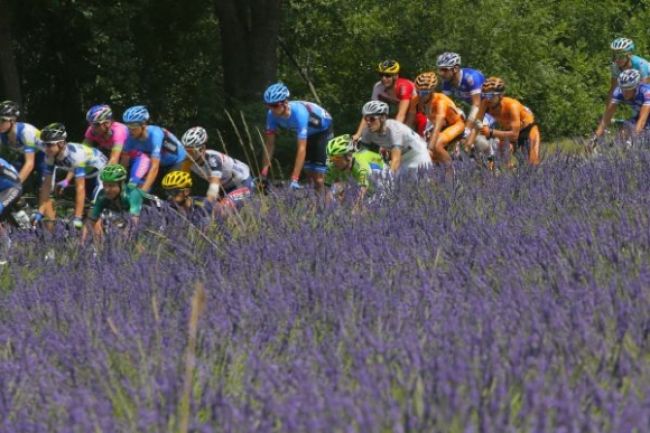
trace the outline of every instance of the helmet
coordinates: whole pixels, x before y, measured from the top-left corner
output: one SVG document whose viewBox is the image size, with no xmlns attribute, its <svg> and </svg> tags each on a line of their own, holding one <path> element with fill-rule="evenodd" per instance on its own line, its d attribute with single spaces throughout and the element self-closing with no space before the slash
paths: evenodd
<svg viewBox="0 0 650 433">
<path fill-rule="evenodd" d="M 461 58 L 459 54 L 452 52 L 446 52 L 438 56 L 436 63 L 438 68 L 451 68 L 457 65 L 460 66 L 461 64 Z"/>
<path fill-rule="evenodd" d="M 618 84 L 620 88 L 624 90 L 627 89 L 635 89 L 639 84 L 641 80 L 641 75 L 639 71 L 635 69 L 629 69 L 622 72 L 618 77 Z"/>
<path fill-rule="evenodd" d="M 61 123 L 52 123 L 42 128 L 40 136 L 41 141 L 46 142 L 56 142 L 64 140 L 67 138 L 67 134 L 65 126 Z"/>
<path fill-rule="evenodd" d="M 203 127 L 197 126 L 189 129 L 184 133 L 181 139 L 184 146 L 188 148 L 198 148 L 206 144 L 208 137 L 206 130 Z"/>
<path fill-rule="evenodd" d="M 330 140 L 327 145 L 327 154 L 329 157 L 334 156 L 346 155 L 355 151 L 355 147 L 353 143 L 349 134 L 345 134 L 336 137 Z"/>
<path fill-rule="evenodd" d="M 142 123 L 147 122 L 150 118 L 149 112 L 145 106 L 141 105 L 137 105 L 129 108 L 124 112 L 122 118 L 125 123 Z"/>
<path fill-rule="evenodd" d="M 163 177 L 162 182 L 162 187 L 165 189 L 173 189 L 192 188 L 192 179 L 190 174 L 186 172 L 177 170 L 168 173 Z"/>
<path fill-rule="evenodd" d="M 264 93 L 264 102 L 268 104 L 274 104 L 285 101 L 289 98 L 290 94 L 289 90 L 283 83 L 279 82 L 268 87 Z"/>
<path fill-rule="evenodd" d="M 489 77 L 483 82 L 482 86 L 481 91 L 485 93 L 503 93 L 505 90 L 505 82 L 501 78 L 495 77 Z"/>
<path fill-rule="evenodd" d="M 633 41 L 627 38 L 618 38 L 613 40 L 610 46 L 611 50 L 627 52 L 631 52 L 635 49 L 635 45 Z"/>
<path fill-rule="evenodd" d="M 11 117 L 18 117 L 20 114 L 20 110 L 18 104 L 14 102 L 9 100 L 4 101 L 0 102 L 0 116 Z"/>
<path fill-rule="evenodd" d="M 373 100 L 364 104 L 362 108 L 362 116 L 371 115 L 379 115 L 383 114 L 388 115 L 389 109 L 388 105 L 384 102 L 375 100 Z"/>
<path fill-rule="evenodd" d="M 86 115 L 86 119 L 88 123 L 94 123 L 103 122 L 107 120 L 112 120 L 112 111 L 109 105 L 101 104 L 103 105 L 97 105 L 93 106 L 88 110 Z"/>
<path fill-rule="evenodd" d="M 127 176 L 127 171 L 122 165 L 118 164 L 109 164 L 104 167 L 100 174 L 100 180 L 103 182 L 118 182 L 126 180 Z"/>
<path fill-rule="evenodd" d="M 400 70 L 400 66 L 398 62 L 394 60 L 388 59 L 389 60 L 385 60 L 378 65 L 378 72 L 382 74 L 398 74 Z"/>
<path fill-rule="evenodd" d="M 437 75 L 433 72 L 424 72 L 417 76 L 415 80 L 415 85 L 418 90 L 431 90 L 435 89 L 438 83 L 438 79 Z"/>
</svg>

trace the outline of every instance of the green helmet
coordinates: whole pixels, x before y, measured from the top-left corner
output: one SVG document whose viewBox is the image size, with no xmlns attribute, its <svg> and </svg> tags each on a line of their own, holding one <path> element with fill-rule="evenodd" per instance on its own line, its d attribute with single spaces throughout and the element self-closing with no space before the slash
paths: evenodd
<svg viewBox="0 0 650 433">
<path fill-rule="evenodd" d="M 344 155 L 352 153 L 356 150 L 349 134 L 345 134 L 336 137 L 330 140 L 327 145 L 327 157 Z"/>
<path fill-rule="evenodd" d="M 100 178 L 102 182 L 120 182 L 126 180 L 127 176 L 127 171 L 122 165 L 118 164 L 109 164 L 101 171 Z"/>
</svg>

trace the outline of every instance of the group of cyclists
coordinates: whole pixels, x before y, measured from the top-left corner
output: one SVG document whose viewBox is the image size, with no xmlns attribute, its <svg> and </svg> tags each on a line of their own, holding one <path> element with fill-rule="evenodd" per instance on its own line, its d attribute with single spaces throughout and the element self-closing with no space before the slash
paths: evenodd
<svg viewBox="0 0 650 433">
<path fill-rule="evenodd" d="M 288 184 L 289 189 L 301 189 L 300 177 L 303 172 L 308 183 L 328 197 L 336 196 L 344 184 L 355 180 L 362 197 L 382 179 L 407 173 L 419 173 L 435 164 L 443 166 L 447 177 L 453 177 L 453 159 L 463 153 L 481 157 L 491 169 L 500 157 L 508 165 L 511 154 L 522 153 L 530 165 L 540 164 L 541 133 L 533 112 L 521 102 L 506 95 L 506 84 L 501 77 L 486 77 L 480 70 L 462 67 L 460 54 L 446 51 L 437 57 L 436 69 L 421 73 L 412 81 L 401 76 L 399 62 L 387 59 L 378 65 L 379 80 L 374 85 L 370 98 L 361 108 L 361 120 L 355 133 L 334 136 L 332 116 L 323 107 L 311 102 L 290 100 L 290 90 L 282 83 L 271 84 L 264 93 L 263 100 L 267 109 L 264 152 L 259 177 L 260 184 L 267 184 L 278 133 L 283 129 L 295 132 L 297 141 L 295 161 Z M 74 188 L 73 227 L 102 235 L 102 212 L 107 209 L 128 213 L 136 223 L 144 202 L 153 198 L 151 191 L 157 181 L 174 208 L 183 213 L 199 207 L 209 213 L 232 212 L 248 200 L 256 189 L 250 167 L 243 162 L 208 147 L 208 134 L 202 126 L 191 127 L 179 139 L 168 129 L 151 123 L 148 109 L 140 104 L 124 110 L 121 122 L 115 120 L 110 106 L 104 104 L 92 106 L 85 115 L 88 125 L 81 143 L 69 142 L 65 124 L 52 123 L 40 129 L 20 120 L 20 107 L 12 101 L 0 102 L 0 146 L 9 159 L 0 159 L 0 214 L 4 220 L 18 208 L 24 184 L 32 172 L 37 173 L 38 209 L 32 216 L 33 223 L 53 221 L 56 217 L 55 198 L 68 188 Z M 634 43 L 625 37 L 612 41 L 611 85 L 607 107 L 591 142 L 597 143 L 620 103 L 630 105 L 636 113 L 626 126 L 630 134 L 641 134 L 646 128 L 650 106 L 650 63 L 634 54 Z M 204 196 L 192 197 L 193 176 L 205 180 L 208 186 Z M 87 202 L 92 203 L 91 210 L 85 211 Z"/>
</svg>

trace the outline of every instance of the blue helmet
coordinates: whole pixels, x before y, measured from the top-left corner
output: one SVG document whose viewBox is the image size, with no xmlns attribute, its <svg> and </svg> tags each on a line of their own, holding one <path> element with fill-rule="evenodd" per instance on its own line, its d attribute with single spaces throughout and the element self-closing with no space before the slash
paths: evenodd
<svg viewBox="0 0 650 433">
<path fill-rule="evenodd" d="M 88 110 L 86 115 L 86 119 L 88 123 L 96 123 L 103 122 L 108 120 L 112 120 L 112 112 L 111 107 L 105 104 L 100 104 L 102 105 L 97 105 L 93 106 Z"/>
<path fill-rule="evenodd" d="M 273 104 L 285 101 L 289 98 L 290 94 L 289 90 L 283 83 L 279 82 L 272 85 L 267 88 L 264 94 L 264 102 L 268 104 Z"/>
<path fill-rule="evenodd" d="M 143 123 L 148 121 L 150 117 L 149 113 L 146 107 L 142 105 L 138 105 L 128 108 L 123 114 L 123 121 L 126 123 Z"/>
</svg>

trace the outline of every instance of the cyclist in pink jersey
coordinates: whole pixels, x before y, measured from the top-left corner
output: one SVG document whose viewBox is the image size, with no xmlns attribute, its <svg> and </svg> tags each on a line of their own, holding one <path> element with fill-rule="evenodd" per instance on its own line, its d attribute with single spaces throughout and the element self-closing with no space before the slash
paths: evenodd
<svg viewBox="0 0 650 433">
<path fill-rule="evenodd" d="M 128 135 L 128 128 L 123 124 L 112 120 L 112 111 L 109 105 L 102 104 L 91 107 L 88 111 L 86 117 L 89 125 L 85 133 L 83 144 L 90 145 L 96 144 L 100 151 L 106 155 L 109 159 L 108 164 L 115 164 L 119 163 L 121 152 Z"/>
</svg>

